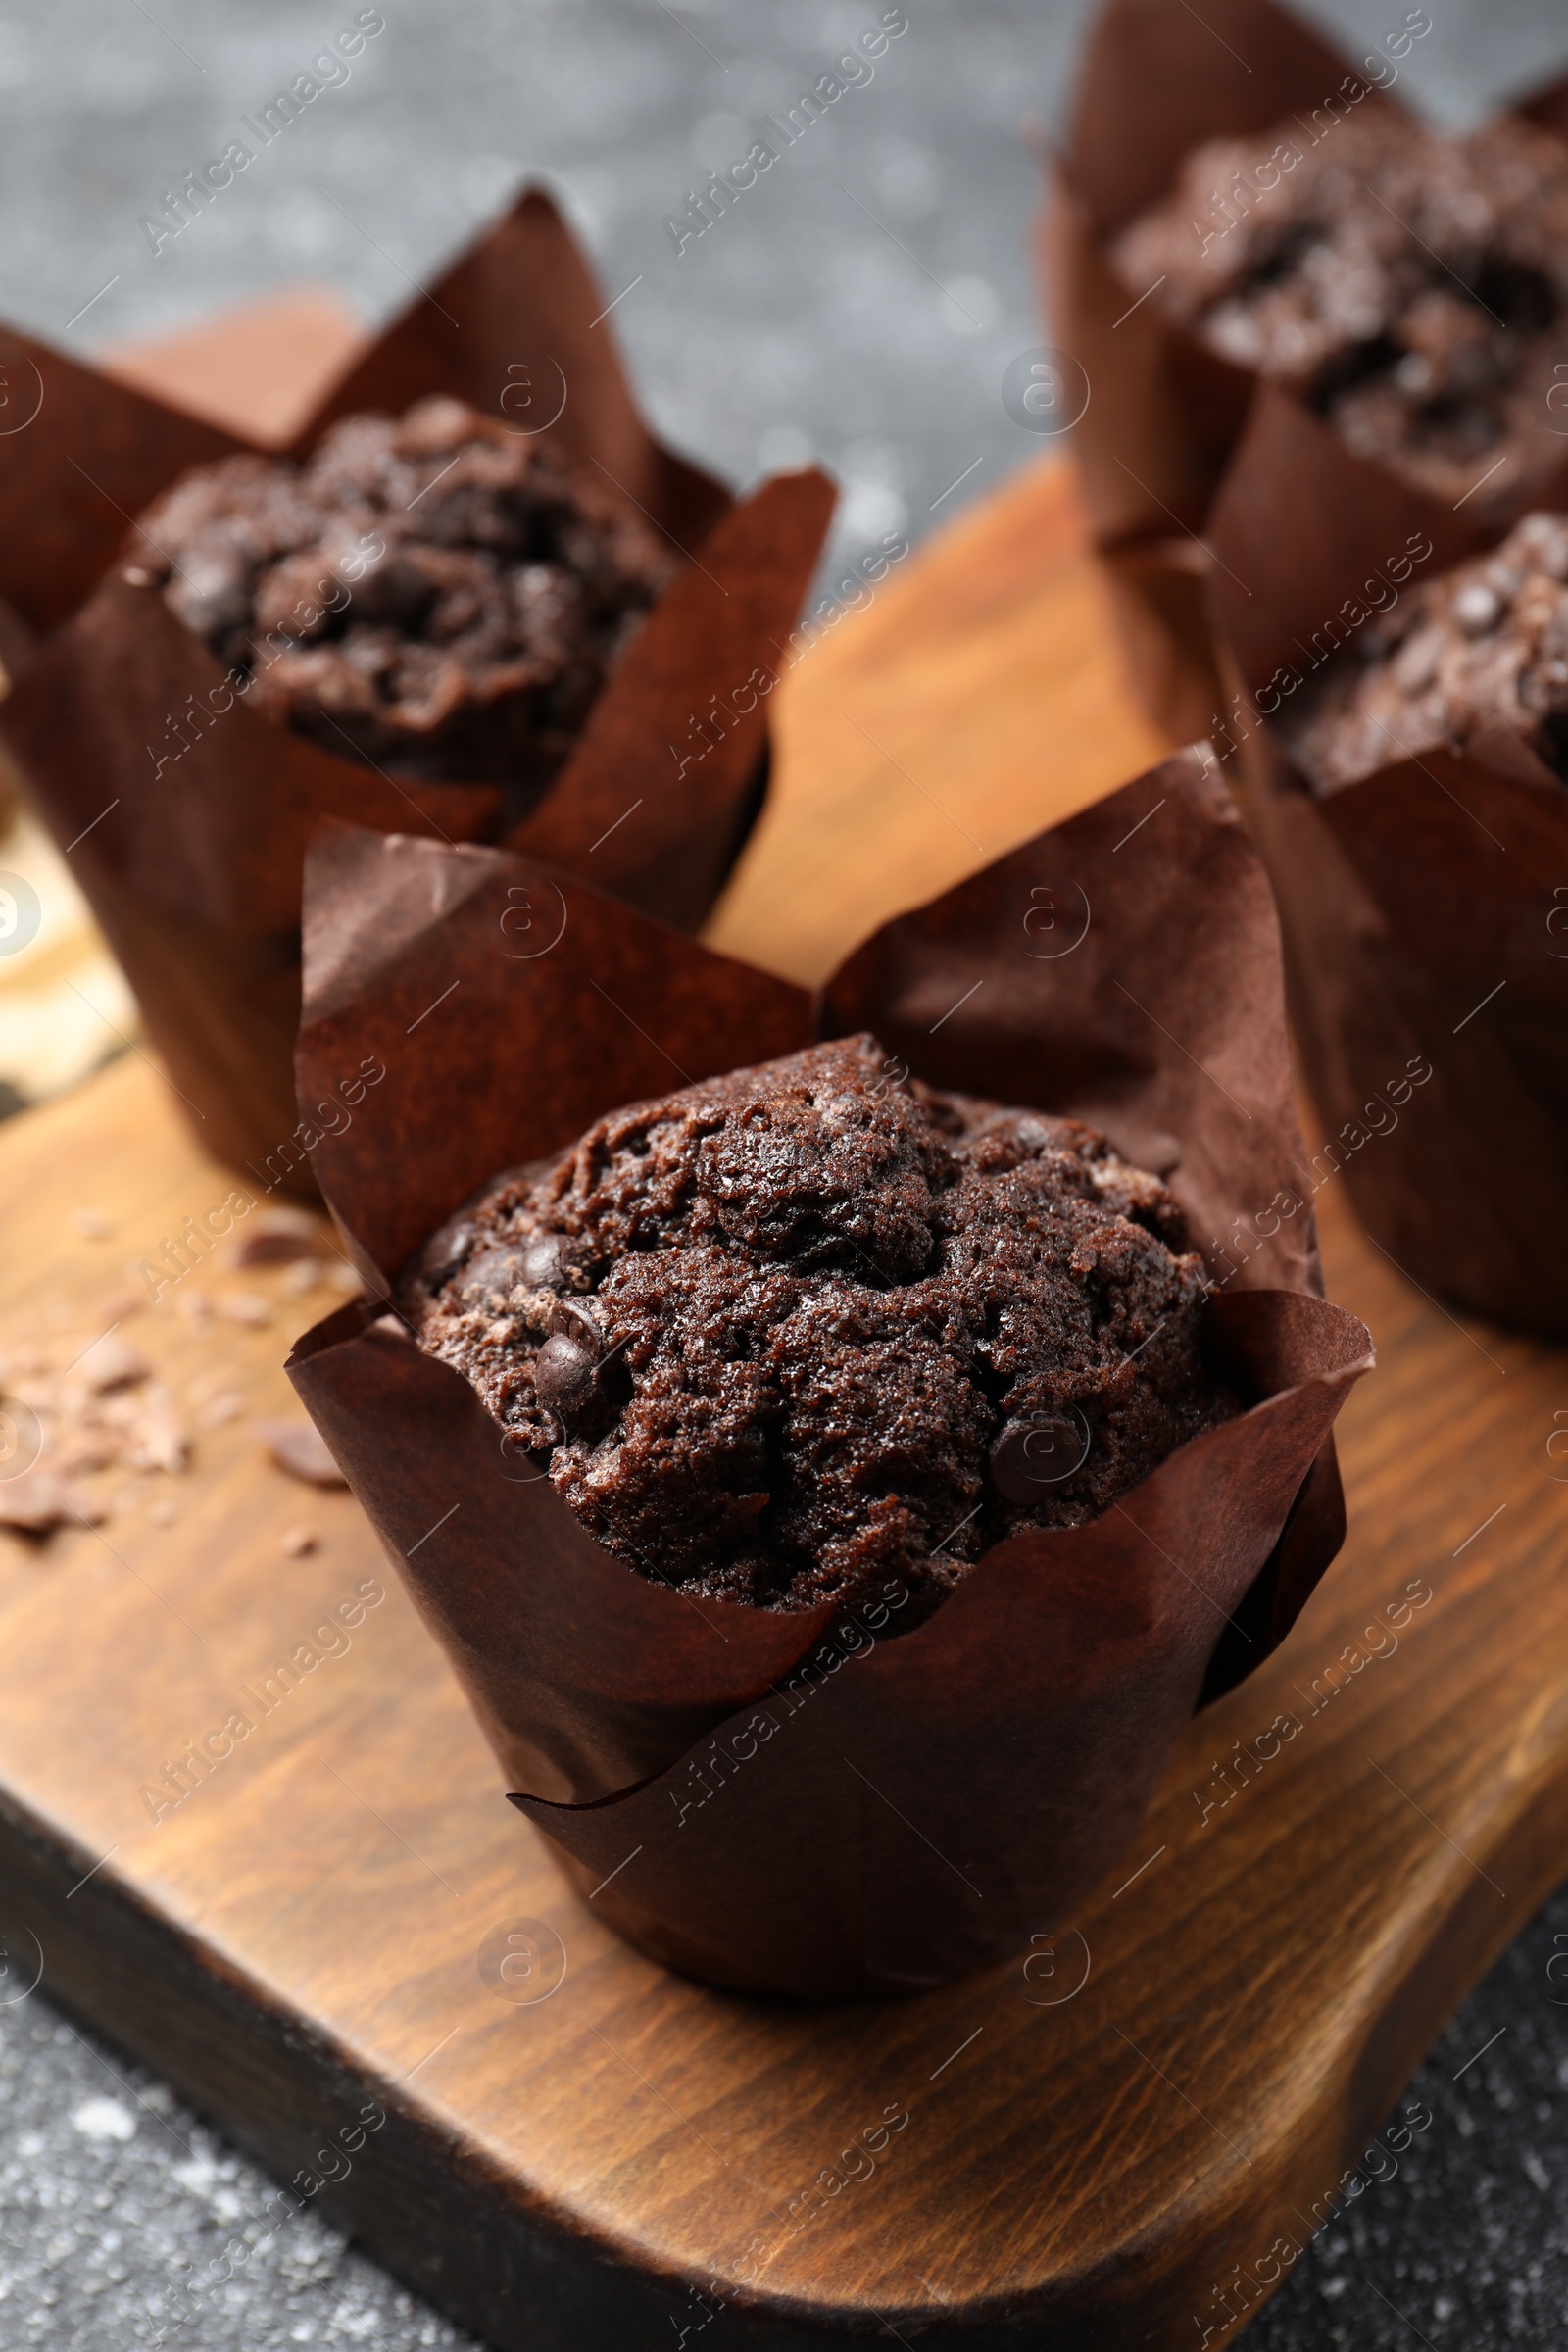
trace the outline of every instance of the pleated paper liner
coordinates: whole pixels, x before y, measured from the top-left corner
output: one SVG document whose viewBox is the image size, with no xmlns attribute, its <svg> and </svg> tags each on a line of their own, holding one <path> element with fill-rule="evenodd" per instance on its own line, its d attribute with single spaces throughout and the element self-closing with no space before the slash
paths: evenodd
<svg viewBox="0 0 1568 2352">
<path fill-rule="evenodd" d="M 1568 1218 L 1568 790 L 1517 736 L 1404 758 L 1396 743 L 1382 770 L 1318 797 L 1295 764 L 1277 724 L 1361 628 L 1487 539 L 1458 517 L 1359 461 L 1285 393 L 1268 388 L 1260 396 L 1209 523 L 1214 607 L 1235 677 L 1224 761 L 1275 889 L 1286 945 L 1292 1015 L 1311 1091 L 1329 1138 L 1315 1181 L 1341 1175 L 1372 1239 L 1417 1283 L 1466 1307 L 1548 1338 L 1568 1338 L 1568 1261 L 1549 1240 Z"/>
<path fill-rule="evenodd" d="M 495 784 L 411 782 L 337 757 L 249 710 L 215 658 L 123 560 L 99 578 L 145 501 L 184 470 L 240 445 L 74 364 L 12 339 L 9 370 L 35 369 L 42 403 L 24 431 L 0 439 L 0 489 L 18 492 L 34 540 L 0 587 L 47 637 L 0 710 L 0 731 L 133 985 L 147 1025 L 206 1147 L 267 1188 L 315 1195 L 293 1097 L 292 1054 L 299 1008 L 299 906 L 305 842 L 319 815 L 450 840 L 496 840 L 510 819 Z M 683 929 L 703 921 L 755 820 L 766 780 L 767 699 L 821 547 L 834 493 L 817 471 L 774 478 L 742 502 L 659 443 L 638 414 L 609 331 L 602 292 L 554 206 L 530 191 L 354 366 L 297 437 L 301 453 L 337 417 L 368 407 L 398 413 L 420 396 L 442 391 L 557 448 L 638 506 L 688 561 L 617 664 L 547 796 L 511 828 L 514 841 Z"/>
<path fill-rule="evenodd" d="M 511 1788 L 585 1891 L 615 1872 L 595 1906 L 644 1948 L 715 1983 L 819 1997 L 910 1990 L 975 1969 L 1069 1912 L 1118 1860 L 1193 1706 L 1242 1678 L 1284 1635 L 1344 1537 L 1330 1427 L 1348 1386 L 1371 1360 L 1364 1327 L 1320 1299 L 1311 1210 L 1282 1211 L 1305 1158 L 1293 1108 L 1276 920 L 1266 882 L 1205 751 L 1193 749 L 874 936 L 816 997 L 675 935 L 565 875 L 508 853 L 321 827 L 308 868 L 300 1108 L 319 1121 L 321 1186 L 372 1294 L 305 1336 L 288 1367 L 296 1386 L 470 1696 Z M 1251 1409 L 1181 1448 L 1096 1523 L 997 1544 L 926 1622 L 900 1634 L 901 1586 L 858 1611 L 773 1612 L 693 1597 L 643 1578 L 597 1544 L 457 1372 L 418 1349 L 385 1300 L 410 1252 L 498 1170 L 555 1153 L 611 1107 L 867 1027 L 924 1079 L 1084 1118 L 1170 1183 L 1214 1278 L 1204 1345 Z M 345 1117 L 334 1079 L 358 1068 L 382 1072 Z"/>
<path fill-rule="evenodd" d="M 1344 55 L 1273 0 L 1217 0 L 1200 12 L 1162 0 L 1104 0 L 1089 35 L 1065 152 L 1050 167 L 1040 244 L 1051 338 L 1086 371 L 1091 397 L 1072 436 L 1097 535 L 1104 547 L 1201 529 L 1244 424 L 1258 376 L 1213 352 L 1124 281 L 1109 255 L 1115 235 L 1169 190 L 1188 152 L 1209 138 L 1265 132 L 1293 114 L 1310 123 L 1317 109 L 1407 111 L 1395 91 L 1399 60 L 1379 40 L 1360 59 Z M 1560 454 L 1544 412 L 1526 458 L 1478 492 L 1479 522 L 1494 528 L 1542 499 L 1542 484 L 1559 469 Z M 1560 137 L 1568 133 L 1568 81 L 1544 89 L 1514 109 Z"/>
</svg>

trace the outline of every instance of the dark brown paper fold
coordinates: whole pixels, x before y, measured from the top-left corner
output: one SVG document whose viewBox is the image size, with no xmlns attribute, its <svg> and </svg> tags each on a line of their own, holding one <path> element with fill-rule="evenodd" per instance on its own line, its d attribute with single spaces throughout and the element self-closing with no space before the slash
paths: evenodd
<svg viewBox="0 0 1568 2352">
<path fill-rule="evenodd" d="M 1199 1694 L 1217 1624 L 1241 1604 L 1349 1383 L 1366 1364 L 1366 1334 L 1355 1318 L 1311 1297 L 1253 1292 L 1215 1303 L 1214 1321 L 1242 1324 L 1267 1397 L 1250 1415 L 1183 1447 L 1103 1518 L 1083 1529 L 1018 1536 L 996 1547 L 924 1627 L 880 1642 L 864 1634 L 814 1642 L 796 1674 L 729 1717 L 658 1779 L 609 1805 L 568 1808 L 519 1795 L 513 1800 L 571 1858 L 582 1893 L 601 1887 L 595 1908 L 655 1956 L 724 1984 L 822 1997 L 922 1990 L 1003 1956 L 1029 1933 L 1058 1929 L 1123 1854 Z"/>
<path fill-rule="evenodd" d="M 1337 643 L 1350 644 L 1372 611 L 1412 593 L 1487 538 L 1354 458 L 1287 395 L 1270 387 L 1260 397 L 1210 519 L 1214 606 L 1240 692 L 1230 773 L 1274 887 L 1284 932 L 1293 1021 L 1327 1141 L 1314 1181 L 1341 1174 L 1371 1236 L 1421 1286 L 1494 1318 L 1559 1340 L 1568 1333 L 1568 1268 L 1544 1241 L 1568 1213 L 1568 791 L 1517 736 L 1403 760 L 1319 798 L 1294 764 L 1278 724 L 1322 678 Z M 1410 1070 L 1430 1072 L 1405 1093 Z"/>
<path fill-rule="evenodd" d="M 643 1841 L 651 1857 L 614 1915 L 636 1941 L 713 1980 L 810 1994 L 902 1990 L 972 1968 L 1071 1904 L 1112 1864 L 1195 1702 L 1248 1671 L 1281 1638 L 1337 1546 L 1343 1526 L 1329 1429 L 1346 1386 L 1369 1361 L 1365 1331 L 1317 1298 L 1311 1221 L 1263 1216 L 1299 1170 L 1274 920 L 1267 885 L 1206 754 L 1189 751 L 867 942 L 816 1001 L 512 854 L 323 826 L 309 856 L 299 1101 L 306 1111 L 367 1056 L 386 1073 L 316 1153 L 320 1184 L 374 1296 L 302 1340 L 289 1373 L 470 1695 L 509 1780 L 587 1886 Z M 921 1630 L 895 1639 L 900 1593 L 856 1616 L 754 1611 L 662 1588 L 602 1551 L 454 1371 L 422 1355 L 383 1307 L 391 1280 L 422 1237 L 499 1170 L 558 1150 L 608 1108 L 866 1024 L 920 1076 L 1091 1118 L 1168 1176 L 1217 1280 L 1204 1344 L 1257 1408 L 1174 1456 L 1093 1528 L 996 1547 Z M 680 1818 L 678 1798 L 710 1748 L 802 1679 L 833 1699 L 804 1743 L 782 1731 L 749 1795 L 726 1787 L 698 1837 L 641 1827 Z M 857 1771 L 920 1823 L 929 1807 L 983 1877 L 982 1924 L 914 1876 Z"/>
<path fill-rule="evenodd" d="M 1200 527 L 1254 388 L 1251 374 L 1212 352 L 1166 318 L 1152 300 L 1140 304 L 1112 264 L 1067 163 L 1051 168 L 1038 240 L 1052 340 L 1083 368 L 1090 388 L 1088 407 L 1071 432 L 1072 447 L 1095 538 L 1105 551 Z"/>
<path fill-rule="evenodd" d="M 1417 585 L 1495 539 L 1499 532 L 1471 511 L 1429 496 L 1381 466 L 1357 457 L 1284 385 L 1261 383 L 1207 519 L 1211 601 L 1243 677 L 1261 688 L 1281 664 L 1308 675 L 1332 642 L 1331 628 L 1346 636 L 1343 601 L 1368 587 L 1373 598 L 1387 595 L 1376 576 L 1411 558 L 1401 584 Z M 1568 497 L 1568 475 L 1559 488 Z"/>
<path fill-rule="evenodd" d="M 246 445 L 221 430 L 158 402 L 7 325 L 0 325 L 0 502 L 7 521 L 0 556 L 0 596 L 38 633 L 58 628 L 84 602 L 120 549 L 131 520 L 163 490 L 187 469 L 236 454 Z"/>
<path fill-rule="evenodd" d="M 1215 0 L 1199 15 L 1161 0 L 1104 0 L 1088 33 L 1081 62 L 1068 147 L 1070 165 L 1098 237 L 1110 238 L 1167 191 L 1188 152 L 1207 139 L 1263 130 L 1296 108 L 1323 99 L 1350 69 L 1349 62 L 1298 18 L 1270 0 Z"/>
<path fill-rule="evenodd" d="M 1192 1243 L 1213 1265 L 1238 1218 L 1249 1226 L 1290 1176 L 1297 1144 L 1290 1068 L 1277 1019 L 1278 924 L 1265 877 L 1243 831 L 1194 751 L 1171 760 L 924 906 L 886 925 L 827 982 L 822 1017 L 829 1035 L 871 1028 L 922 1075 L 939 1084 L 1078 1117 L 1105 1132 L 1125 1156 L 1165 1176 L 1188 1221 Z M 1228 1287 L 1320 1288 L 1313 1227 L 1292 1221 L 1237 1269 Z M 1234 991 L 1260 990 L 1257 1017 L 1245 1017 Z M 1012 915 L 985 945 L 999 902 Z"/>
<path fill-rule="evenodd" d="M 1568 74 L 1514 102 L 1512 110 L 1560 139 L 1568 141 Z"/>
<path fill-rule="evenodd" d="M 1558 1340 L 1568 1335 L 1568 1267 L 1549 1240 L 1568 1215 L 1568 970 L 1561 874 L 1568 874 L 1568 808 L 1561 784 L 1527 784 L 1448 752 L 1398 763 L 1318 800 L 1278 742 L 1262 730 L 1250 741 L 1239 785 L 1254 839 L 1274 877 L 1286 942 L 1294 1025 L 1327 1140 L 1314 1161 L 1317 1183 L 1341 1175 L 1368 1231 L 1403 1273 L 1424 1287 L 1487 1316 Z"/>
<path fill-rule="evenodd" d="M 318 829 L 307 866 L 306 1005 L 296 1059 L 303 1111 L 333 1091 L 335 1073 L 373 1053 L 387 1069 L 349 1126 L 325 1137 L 318 1152 L 321 1188 L 376 1291 L 385 1291 L 424 1237 L 497 1171 L 562 1150 L 608 1109 L 809 1043 L 811 1000 L 804 989 L 710 952 L 558 871 L 505 851 L 374 835 L 331 821 Z"/>
<path fill-rule="evenodd" d="M 1376 38 L 1365 56 L 1341 54 L 1274 0 L 1223 0 L 1200 12 L 1162 0 L 1105 0 L 1088 37 L 1065 153 L 1051 167 L 1040 231 L 1041 262 L 1053 339 L 1087 371 L 1092 396 L 1072 434 L 1096 534 L 1103 547 L 1203 527 L 1260 378 L 1215 354 L 1123 279 L 1109 257 L 1119 230 L 1168 190 L 1186 154 L 1207 139 L 1265 132 L 1290 116 L 1308 123 L 1327 105 L 1406 112 L 1390 79 L 1399 67 Z M 1493 528 L 1544 498 L 1537 470 L 1534 489 L 1511 488 L 1512 474 L 1480 494 L 1472 520 Z M 1568 132 L 1568 85 L 1556 83 L 1514 109 L 1560 136 Z M 1567 476 L 1543 416 L 1537 450 L 1547 476 Z"/>
<path fill-rule="evenodd" d="M 632 1574 L 592 1540 L 526 1457 L 510 1450 L 467 1381 L 415 1347 L 399 1318 L 355 1304 L 306 1336 L 291 1361 L 291 1374 L 393 1558 L 467 1690 L 510 1782 L 560 1799 L 611 1793 L 644 1777 L 787 1670 L 834 1613 L 830 1604 L 799 1617 L 709 1601 L 688 1603 Z M 394 1493 L 385 1478 L 385 1432 L 397 1428 L 403 1462 Z"/>
<path fill-rule="evenodd" d="M 550 430 L 554 442 L 578 461 L 597 466 L 683 549 L 693 549 L 727 512 L 731 499 L 722 482 L 661 444 L 642 419 L 606 315 L 606 298 L 580 247 L 549 196 L 530 188 L 423 294 L 416 297 L 382 337 L 347 368 L 295 440 L 298 452 L 309 449 L 328 424 L 363 410 L 399 414 L 424 395 L 447 392 L 491 416 Z"/>
<path fill-rule="evenodd" d="M 767 700 L 785 663 L 781 652 L 812 575 L 835 500 L 826 476 L 812 471 L 773 478 L 723 516 L 629 649 L 590 716 L 565 776 L 510 837 L 510 847 L 592 878 L 594 886 L 687 931 L 699 928 L 719 893 L 756 816 L 760 799 L 748 791 L 767 751 Z"/>
<path fill-rule="evenodd" d="M 505 792 L 487 784 L 414 784 L 330 753 L 251 710 L 204 645 L 172 616 L 157 587 L 137 586 L 118 564 L 84 601 L 91 565 L 105 561 L 147 497 L 188 466 L 241 445 L 47 354 L 44 406 L 24 432 L 0 441 L 0 482 L 33 463 L 61 505 L 42 510 L 25 612 L 64 623 L 24 670 L 0 712 L 3 737 L 122 961 L 202 1141 L 219 1155 L 295 1193 L 314 1191 L 304 1151 L 280 1176 L 277 1157 L 294 1138 L 292 1053 L 299 1012 L 298 929 L 304 844 L 319 815 L 453 840 L 493 839 L 510 819 Z M 564 770 L 518 829 L 518 840 L 665 920 L 695 929 L 720 890 L 759 808 L 767 763 L 767 695 L 813 568 L 832 507 L 832 486 L 815 470 L 776 478 L 737 505 L 711 478 L 662 447 L 636 413 L 590 270 L 548 198 L 531 191 L 350 369 L 298 438 L 304 451 L 330 420 L 367 403 L 385 411 L 440 389 L 519 429 L 534 426 L 637 505 L 687 562 L 612 674 Z M 88 482 L 72 439 L 85 421 L 99 434 L 105 463 Z"/>
</svg>

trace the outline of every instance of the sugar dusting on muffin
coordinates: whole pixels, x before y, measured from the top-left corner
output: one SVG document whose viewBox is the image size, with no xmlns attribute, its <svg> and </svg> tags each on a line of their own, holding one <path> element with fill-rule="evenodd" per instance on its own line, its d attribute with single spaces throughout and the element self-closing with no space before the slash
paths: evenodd
<svg viewBox="0 0 1568 2352">
<path fill-rule="evenodd" d="M 404 1274 L 400 1302 L 422 1346 L 462 1372 L 598 1541 L 640 1572 L 701 1593 L 790 1609 L 880 1592 L 895 1577 L 930 1603 L 989 1546 L 1016 1528 L 1075 1526 L 1097 1515 L 1187 1439 L 1239 1407 L 1205 1373 L 1198 1335 L 1207 1280 L 1167 1189 L 1079 1123 L 901 1082 L 878 1041 L 860 1035 L 612 1113 L 543 1174 L 503 1176 L 432 1238 Z"/>
<path fill-rule="evenodd" d="M 161 582 L 172 612 L 243 679 L 248 707 L 288 724 L 331 752 L 409 775 L 455 780 L 504 780 L 542 790 L 564 761 L 616 657 L 677 570 L 678 559 L 628 502 L 537 437 L 525 437 L 449 398 L 423 399 L 399 419 L 363 414 L 339 421 L 305 462 L 239 455 L 189 473 L 147 513 L 137 542 L 137 570 Z"/>
</svg>

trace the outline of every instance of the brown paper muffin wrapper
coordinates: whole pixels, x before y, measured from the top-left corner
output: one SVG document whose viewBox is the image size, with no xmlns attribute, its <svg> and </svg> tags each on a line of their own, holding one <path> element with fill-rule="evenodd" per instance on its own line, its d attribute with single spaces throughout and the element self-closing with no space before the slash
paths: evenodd
<svg viewBox="0 0 1568 2352">
<path fill-rule="evenodd" d="M 467 1691 L 518 1801 L 601 1913 L 651 1953 L 720 1984 L 819 1997 L 910 1990 L 974 1969 L 1065 1916 L 1116 1863 L 1194 1704 L 1240 1679 L 1283 1637 L 1344 1536 L 1330 1427 L 1348 1386 L 1371 1361 L 1364 1327 L 1319 1298 L 1312 1215 L 1270 1208 L 1300 1177 L 1274 913 L 1266 882 L 1205 751 L 1190 751 L 872 937 L 816 996 L 701 948 L 533 860 L 323 826 L 308 861 L 301 1107 L 336 1128 L 316 1152 L 322 1188 L 372 1293 L 305 1336 L 289 1373 Z M 553 1154 L 612 1107 L 868 1027 L 920 1078 L 1086 1119 L 1169 1182 L 1216 1280 L 1204 1344 L 1251 1409 L 1183 1447 L 1090 1527 L 1015 1537 L 989 1551 L 932 1617 L 899 1635 L 902 1585 L 858 1611 L 769 1612 L 696 1596 L 645 1580 L 595 1543 L 528 1458 L 516 1458 L 467 1381 L 416 1346 L 387 1301 L 397 1271 L 429 1232 L 499 1170 Z M 342 1117 L 343 1072 L 382 1072 Z"/>
<path fill-rule="evenodd" d="M 1281 908 L 1293 1023 L 1328 1143 L 1313 1164 L 1317 1184 L 1341 1174 L 1371 1238 L 1417 1283 L 1473 1310 L 1553 1339 L 1568 1337 L 1568 1264 L 1547 1241 L 1568 1216 L 1568 790 L 1518 737 L 1400 758 L 1356 783 L 1315 796 L 1275 724 L 1367 618 L 1486 540 L 1437 523 L 1426 500 L 1386 477 L 1365 483 L 1336 437 L 1281 392 L 1260 398 L 1210 521 L 1213 601 L 1238 689 L 1220 749 Z"/>
<path fill-rule="evenodd" d="M 445 840 L 496 840 L 510 825 L 503 791 L 492 785 L 412 782 L 332 755 L 247 708 L 217 659 L 125 565 L 95 573 L 135 541 L 131 517 L 185 468 L 242 446 L 52 354 L 10 338 L 9 375 L 37 374 L 43 403 L 25 429 L 0 441 L 0 484 L 33 529 L 0 587 L 37 626 L 58 624 L 0 708 L 0 732 L 122 964 L 202 1143 L 266 1187 L 312 1195 L 309 1155 L 296 1132 L 292 1056 L 299 1010 L 299 911 L 305 842 L 320 815 Z M 625 493 L 689 560 L 618 662 L 547 797 L 511 831 L 514 842 L 682 929 L 705 919 L 755 819 L 765 784 L 768 700 L 827 526 L 834 491 L 816 470 L 772 479 L 743 502 L 657 442 L 634 407 L 591 270 L 549 199 L 530 191 L 358 362 L 298 436 L 303 452 L 334 418 L 367 407 L 398 413 L 421 395 L 444 391 L 508 423 L 538 414 L 554 445 Z"/>
<path fill-rule="evenodd" d="M 1117 233 L 1170 189 L 1186 154 L 1207 139 L 1264 132 L 1293 114 L 1310 125 L 1316 109 L 1407 109 L 1380 78 L 1400 69 L 1374 41 L 1366 57 L 1343 55 L 1273 0 L 1217 0 L 1200 12 L 1164 0 L 1104 0 L 1088 36 L 1065 152 L 1050 166 L 1038 242 L 1053 341 L 1086 370 L 1091 398 L 1072 437 L 1097 536 L 1103 547 L 1201 529 L 1246 420 L 1258 375 L 1218 356 L 1126 283 L 1109 254 Z M 1477 496 L 1475 523 L 1494 529 L 1544 499 L 1539 484 L 1558 460 L 1544 415 L 1533 489 L 1519 487 L 1519 468 L 1508 468 Z M 1560 136 L 1568 136 L 1568 80 L 1519 103 L 1515 110 Z M 1386 476 L 1386 469 L 1364 463 L 1362 472 Z"/>
</svg>

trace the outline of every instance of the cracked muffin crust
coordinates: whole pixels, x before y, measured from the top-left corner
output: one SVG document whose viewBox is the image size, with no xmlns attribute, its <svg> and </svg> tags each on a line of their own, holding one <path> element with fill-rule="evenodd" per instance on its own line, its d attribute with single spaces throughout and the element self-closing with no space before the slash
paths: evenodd
<svg viewBox="0 0 1568 2352">
<path fill-rule="evenodd" d="M 1206 1375 L 1198 1333 L 1208 1281 L 1166 1188 L 1078 1123 L 906 1083 L 875 1039 L 859 1035 L 611 1113 L 550 1166 L 503 1174 L 429 1240 L 403 1274 L 399 1302 L 421 1346 L 460 1371 L 596 1539 L 638 1572 L 700 1593 L 787 1610 L 881 1592 L 895 1577 L 930 1606 L 987 1547 L 1016 1529 L 1074 1526 L 1097 1515 L 1189 1438 L 1241 1407 Z"/>
<path fill-rule="evenodd" d="M 1444 137 L 1370 102 L 1355 116 L 1291 117 L 1255 137 L 1216 140 L 1192 151 L 1170 195 L 1132 221 L 1113 248 L 1118 271 L 1134 294 L 1152 289 L 1165 312 L 1224 358 L 1268 375 L 1293 379 L 1354 453 L 1385 463 L 1417 486 L 1451 500 L 1473 490 L 1487 466 L 1507 457 L 1481 505 L 1560 464 L 1563 446 L 1532 429 L 1546 422 L 1555 342 L 1568 316 L 1568 147 L 1520 120 L 1497 121 L 1464 137 Z"/>
<path fill-rule="evenodd" d="M 585 468 L 448 397 L 420 401 L 400 419 L 361 414 L 335 423 L 306 461 L 243 455 L 192 471 L 144 515 L 134 558 L 141 576 L 161 583 L 170 609 L 232 669 L 249 705 L 336 754 L 412 777 L 514 783 L 534 800 L 561 767 L 619 654 L 679 568 L 675 558 L 630 504 Z"/>
<path fill-rule="evenodd" d="M 1463 751 L 1487 734 L 1518 737 L 1559 777 L 1568 782 L 1568 515 L 1540 513 L 1525 516 L 1494 551 L 1456 565 L 1421 588 L 1339 654 L 1299 711 L 1283 710 L 1278 724 L 1296 759 L 1320 793 L 1350 784 L 1399 760 L 1443 749 Z"/>
</svg>

